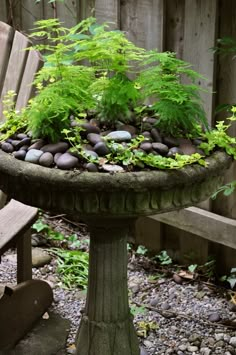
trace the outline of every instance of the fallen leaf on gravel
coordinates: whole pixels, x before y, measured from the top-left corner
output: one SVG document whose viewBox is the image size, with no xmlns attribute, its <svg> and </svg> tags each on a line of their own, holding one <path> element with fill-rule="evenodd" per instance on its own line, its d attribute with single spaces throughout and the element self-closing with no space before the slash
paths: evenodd
<svg viewBox="0 0 236 355">
<path fill-rule="evenodd" d="M 178 274 L 180 277 L 191 280 L 194 279 L 194 274 L 188 271 L 184 270 L 180 270 L 180 272 Z"/>
<path fill-rule="evenodd" d="M 48 312 L 45 312 L 42 317 L 44 319 L 49 319 L 49 315 Z"/>
</svg>

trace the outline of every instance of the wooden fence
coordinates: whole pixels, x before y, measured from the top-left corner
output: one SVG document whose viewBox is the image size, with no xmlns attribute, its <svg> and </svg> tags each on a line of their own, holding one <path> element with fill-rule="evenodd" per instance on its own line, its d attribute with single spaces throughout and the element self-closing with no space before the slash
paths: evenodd
<svg viewBox="0 0 236 355">
<path fill-rule="evenodd" d="M 205 76 L 206 80 L 199 80 L 199 85 L 208 91 L 202 95 L 209 123 L 214 124 L 216 119 L 221 119 L 214 114 L 216 106 L 225 103 L 236 104 L 236 61 L 233 56 L 216 56 L 212 50 L 218 38 L 227 37 L 236 38 L 236 4 L 234 0 L 73 0 L 51 3 L 47 0 L 36 1 L 30 0 L 0 0 L 0 20 L 4 21 L 25 32 L 29 32 L 32 28 L 35 20 L 45 18 L 58 17 L 69 26 L 90 15 L 95 15 L 99 22 L 110 21 L 113 28 L 118 28 L 126 32 L 128 37 L 141 47 L 149 48 L 156 48 L 160 51 L 175 51 L 178 57 L 190 62 L 196 70 Z M 236 245 L 236 206 L 235 200 L 236 192 L 229 197 L 220 196 L 214 201 L 205 201 L 199 208 L 187 209 L 181 211 L 140 219 L 136 227 L 136 238 L 139 243 L 145 244 L 154 249 L 167 249 L 178 258 L 182 259 L 185 254 L 200 263 L 205 260 L 210 253 L 218 254 L 225 266 L 235 266 L 234 261 Z M 236 164 L 226 173 L 226 181 L 236 180 Z M 232 128 L 231 133 L 235 136 L 236 128 Z M 204 227 L 198 228 L 197 223 Z M 210 210 L 204 214 L 204 210 Z"/>
</svg>

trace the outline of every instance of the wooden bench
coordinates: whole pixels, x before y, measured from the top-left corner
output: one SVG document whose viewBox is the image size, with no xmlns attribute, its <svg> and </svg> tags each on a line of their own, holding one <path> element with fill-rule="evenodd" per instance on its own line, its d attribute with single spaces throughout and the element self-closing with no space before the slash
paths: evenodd
<svg viewBox="0 0 236 355">
<path fill-rule="evenodd" d="M 37 280 L 32 280 L 32 266 L 31 237 L 30 228 L 37 218 L 38 212 L 36 208 L 21 203 L 12 199 L 9 203 L 0 210 L 0 258 L 10 248 L 16 246 L 17 252 L 17 285 L 13 287 L 9 285 L 5 287 L 2 296 L 0 293 L 0 354 L 2 350 L 7 351 L 32 328 L 33 324 L 37 321 L 52 303 L 53 297 L 51 288 L 45 281 Z M 13 90 L 16 94 L 15 99 L 15 106 L 18 111 L 23 108 L 34 93 L 32 84 L 35 74 L 42 65 L 42 61 L 39 55 L 36 51 L 28 51 L 24 50 L 30 45 L 29 39 L 3 22 L 0 22 L 0 46 L 1 50 L 0 57 L 0 121 L 4 121 L 3 112 L 4 109 L 2 101 L 9 90 Z M 1 192 L 0 201 L 0 208 L 5 204 L 6 196 Z"/>
<path fill-rule="evenodd" d="M 38 214 L 37 208 L 31 207 L 12 199 L 5 207 L 0 210 L 0 257 L 9 249 L 16 246 L 17 252 L 17 283 L 32 279 L 32 264 L 31 241 L 31 237 L 30 228 L 37 218 Z"/>
</svg>

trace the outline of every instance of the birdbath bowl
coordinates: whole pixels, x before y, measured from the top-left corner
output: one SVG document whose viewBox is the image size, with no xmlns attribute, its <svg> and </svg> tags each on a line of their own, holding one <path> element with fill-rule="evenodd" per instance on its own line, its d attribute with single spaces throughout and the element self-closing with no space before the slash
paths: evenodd
<svg viewBox="0 0 236 355">
<path fill-rule="evenodd" d="M 130 226 L 137 217 L 161 213 L 183 208 L 200 202 L 206 199 L 222 184 L 224 172 L 231 165 L 231 158 L 223 152 L 216 152 L 206 159 L 208 166 L 190 165 L 179 170 L 127 172 L 114 174 L 68 171 L 46 168 L 17 160 L 10 155 L 0 151 L 0 188 L 10 196 L 24 203 L 47 210 L 67 214 L 78 220 L 83 219 L 88 225 L 90 232 L 89 278 L 86 305 L 77 335 L 76 342 L 76 355 L 140 355 L 137 338 L 129 308 L 127 281 L 127 233 Z"/>
</svg>

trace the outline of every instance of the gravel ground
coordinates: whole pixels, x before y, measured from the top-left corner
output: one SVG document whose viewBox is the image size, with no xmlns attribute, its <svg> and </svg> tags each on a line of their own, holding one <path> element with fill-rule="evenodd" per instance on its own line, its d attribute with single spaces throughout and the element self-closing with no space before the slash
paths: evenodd
<svg viewBox="0 0 236 355">
<path fill-rule="evenodd" d="M 204 355 L 215 354 L 229 355 L 236 354 L 236 306 L 229 301 L 230 291 L 203 281 L 199 278 L 192 280 L 183 279 L 173 274 L 173 267 L 164 269 L 146 257 L 132 253 L 129 259 L 128 272 L 130 296 L 130 305 L 135 316 L 134 321 L 136 329 L 139 335 L 142 355 L 186 354 L 200 354 Z M 71 327 L 67 347 L 68 354 L 74 354 L 74 338 L 80 319 L 85 300 L 85 292 L 78 289 L 66 290 L 62 288 L 55 270 L 57 264 L 53 258 L 51 263 L 40 268 L 33 268 L 34 277 L 47 280 L 53 288 L 55 301 L 50 308 L 71 321 Z M 10 251 L 2 257 L 2 262 L 0 266 L 0 283 L 15 283 L 16 260 L 14 252 Z"/>
</svg>

